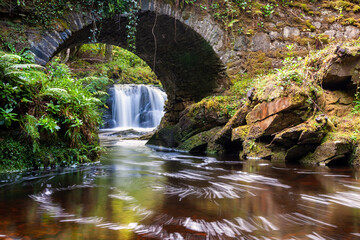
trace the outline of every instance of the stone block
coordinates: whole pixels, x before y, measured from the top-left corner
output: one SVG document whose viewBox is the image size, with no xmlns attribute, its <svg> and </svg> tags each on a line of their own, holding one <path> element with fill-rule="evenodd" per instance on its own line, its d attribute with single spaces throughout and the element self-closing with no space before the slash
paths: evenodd
<svg viewBox="0 0 360 240">
<path fill-rule="evenodd" d="M 290 27 L 286 26 L 283 31 L 283 37 L 286 38 L 295 37 L 300 36 L 300 31 L 299 29 L 294 27 Z"/>
<path fill-rule="evenodd" d="M 270 43 L 271 43 L 269 35 L 265 33 L 263 33 L 259 32 L 261 33 L 256 33 L 252 40 L 251 46 L 251 50 L 254 51 L 266 51 L 270 49 Z"/>
<path fill-rule="evenodd" d="M 344 37 L 348 39 L 354 39 L 359 37 L 360 31 L 357 27 L 351 26 L 346 26 L 345 29 Z"/>
</svg>

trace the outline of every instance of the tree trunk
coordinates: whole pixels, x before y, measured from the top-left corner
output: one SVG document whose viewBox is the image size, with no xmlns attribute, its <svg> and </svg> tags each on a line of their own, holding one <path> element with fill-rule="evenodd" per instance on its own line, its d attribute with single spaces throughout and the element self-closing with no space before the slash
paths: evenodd
<svg viewBox="0 0 360 240">
<path fill-rule="evenodd" d="M 106 44 L 105 55 L 105 57 L 108 62 L 111 61 L 112 61 L 112 56 L 113 46 L 109 44 Z"/>
</svg>

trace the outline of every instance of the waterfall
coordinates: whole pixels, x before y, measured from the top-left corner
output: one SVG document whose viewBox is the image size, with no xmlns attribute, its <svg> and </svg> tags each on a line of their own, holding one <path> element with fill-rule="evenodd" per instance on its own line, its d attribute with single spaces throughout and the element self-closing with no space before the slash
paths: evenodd
<svg viewBox="0 0 360 240">
<path fill-rule="evenodd" d="M 165 93 L 158 88 L 149 85 L 117 84 L 114 87 L 112 109 L 112 119 L 115 127 L 128 128 L 153 128 L 159 125 L 164 113 L 164 103 L 167 97 Z"/>
</svg>

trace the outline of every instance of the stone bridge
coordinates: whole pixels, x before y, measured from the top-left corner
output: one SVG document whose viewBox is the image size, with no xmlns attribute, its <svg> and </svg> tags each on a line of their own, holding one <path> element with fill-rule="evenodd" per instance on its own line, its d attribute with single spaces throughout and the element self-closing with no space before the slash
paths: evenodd
<svg viewBox="0 0 360 240">
<path fill-rule="evenodd" d="M 204 97 L 217 91 L 226 86 L 228 81 L 225 72 L 225 63 L 224 56 L 226 52 L 225 45 L 225 32 L 215 23 L 210 15 L 195 8 L 188 8 L 184 10 L 174 9 L 171 5 L 157 2 L 141 1 L 141 9 L 138 14 L 138 22 L 136 36 L 136 49 L 135 54 L 148 63 L 160 80 L 168 96 L 168 121 L 177 122 L 179 113 L 189 104 L 198 101 Z M 108 19 L 94 21 L 90 14 L 76 13 L 71 13 L 57 20 L 55 29 L 44 33 L 34 32 L 28 37 L 31 43 L 31 50 L 35 55 L 35 61 L 43 66 L 60 51 L 77 45 L 89 43 L 92 35 L 93 23 L 100 29 L 96 37 L 97 42 L 115 45 L 129 50 L 127 43 L 127 35 L 126 26 L 128 21 L 126 15 L 118 15 Z"/>
<path fill-rule="evenodd" d="M 253 26 L 247 26 L 252 30 L 251 34 L 247 32 L 231 34 L 225 31 L 224 27 L 215 22 L 210 12 L 202 10 L 199 6 L 189 6 L 184 9 L 175 8 L 164 1 L 141 0 L 141 9 L 138 13 L 138 23 L 136 37 L 136 54 L 148 63 L 161 81 L 168 96 L 167 115 L 167 120 L 176 123 L 179 119 L 179 113 L 188 105 L 223 89 L 227 86 L 229 81 L 227 75 L 236 74 L 240 71 L 245 72 L 252 68 L 275 68 L 281 66 L 282 58 L 287 57 L 287 46 L 294 46 L 291 51 L 296 51 L 297 55 L 303 55 L 308 53 L 310 45 L 316 48 L 319 39 L 325 38 L 329 41 L 336 39 L 357 39 L 360 35 L 360 31 L 358 27 L 330 21 L 332 17 L 338 16 L 338 12 L 331 10 L 323 10 L 314 16 L 297 9 L 297 16 L 302 16 L 302 24 L 288 17 L 286 9 L 279 8 L 276 15 L 267 18 L 264 27 L 256 27 L 252 18 Z M 55 30 L 43 33 L 39 30 L 29 30 L 27 35 L 37 63 L 44 65 L 54 56 L 61 51 L 67 48 L 90 42 L 94 22 L 99 29 L 97 37 L 98 42 L 119 46 L 128 50 L 126 25 L 128 21 L 126 15 L 117 15 L 110 19 L 100 20 L 95 18 L 88 14 L 73 12 L 57 20 Z M 247 27 L 239 24 L 236 28 Z"/>
</svg>

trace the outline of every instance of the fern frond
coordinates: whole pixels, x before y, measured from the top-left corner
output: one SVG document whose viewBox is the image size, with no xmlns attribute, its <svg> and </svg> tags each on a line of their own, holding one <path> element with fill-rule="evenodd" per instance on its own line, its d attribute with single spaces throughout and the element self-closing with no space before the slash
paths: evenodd
<svg viewBox="0 0 360 240">
<path fill-rule="evenodd" d="M 33 68 L 40 69 L 44 69 L 46 68 L 42 66 L 37 64 L 14 64 L 10 66 L 7 68 L 12 69 L 28 69 Z"/>
<path fill-rule="evenodd" d="M 70 97 L 70 96 L 67 90 L 60 88 L 48 88 L 44 90 L 40 95 L 40 96 L 44 96 L 55 97 L 65 98 L 65 99 Z"/>
</svg>

